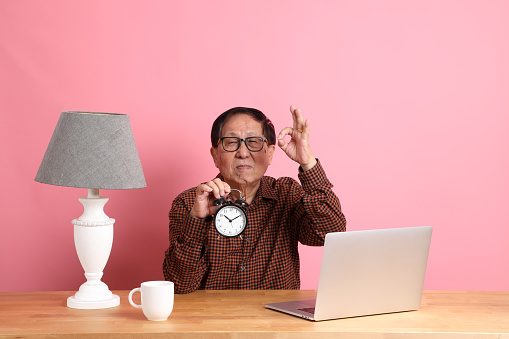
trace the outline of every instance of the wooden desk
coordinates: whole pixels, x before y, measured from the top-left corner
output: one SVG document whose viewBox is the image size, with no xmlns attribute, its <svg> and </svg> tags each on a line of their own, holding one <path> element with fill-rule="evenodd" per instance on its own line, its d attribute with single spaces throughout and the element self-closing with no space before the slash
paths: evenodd
<svg viewBox="0 0 509 339">
<path fill-rule="evenodd" d="M 199 291 L 186 295 L 176 295 L 173 313 L 166 322 L 151 322 L 146 320 L 141 310 L 131 307 L 127 299 L 128 291 L 115 291 L 121 298 L 120 307 L 100 310 L 77 310 L 66 307 L 66 298 L 73 293 L 64 292 L 0 293 L 0 337 L 33 338 L 102 338 L 152 338 L 165 337 L 178 338 L 349 338 L 357 339 L 366 338 L 459 338 L 509 338 L 509 292 L 426 291 L 423 296 L 421 308 L 417 311 L 317 322 L 310 321 L 276 312 L 265 308 L 264 303 L 314 298 L 317 292 L 307 290 L 295 291 Z"/>
</svg>

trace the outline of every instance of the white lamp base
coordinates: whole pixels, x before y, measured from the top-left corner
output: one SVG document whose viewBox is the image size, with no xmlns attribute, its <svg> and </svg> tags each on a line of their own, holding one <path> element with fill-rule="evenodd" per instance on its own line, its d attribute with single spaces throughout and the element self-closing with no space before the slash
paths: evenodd
<svg viewBox="0 0 509 339">
<path fill-rule="evenodd" d="M 81 217 L 72 221 L 74 225 L 74 237 L 76 250 L 81 264 L 84 269 L 87 281 L 81 285 L 78 292 L 67 299 L 67 306 L 71 308 L 80 309 L 100 309 L 114 307 L 121 305 L 119 296 L 112 294 L 107 285 L 101 281 L 103 274 L 103 270 L 108 260 L 111 251 L 113 239 L 113 225 L 115 220 L 110 218 L 104 213 L 103 208 L 108 199 L 99 195 L 98 189 L 89 189 L 88 197 L 79 198 L 84 207 L 84 212 Z"/>
<path fill-rule="evenodd" d="M 110 308 L 115 307 L 120 305 L 120 298 L 118 295 L 112 294 L 112 297 L 110 299 L 101 301 L 87 301 L 77 300 L 73 295 L 67 299 L 67 305 L 69 308 L 80 309 L 99 309 Z"/>
</svg>

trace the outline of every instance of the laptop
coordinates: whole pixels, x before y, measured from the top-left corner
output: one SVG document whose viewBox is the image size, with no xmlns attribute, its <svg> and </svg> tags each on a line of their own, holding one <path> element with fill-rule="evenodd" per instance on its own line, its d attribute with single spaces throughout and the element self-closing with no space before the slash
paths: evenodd
<svg viewBox="0 0 509 339">
<path fill-rule="evenodd" d="M 432 231 L 432 226 L 340 232 L 326 234 L 316 299 L 310 300 L 272 303 L 266 304 L 267 308 L 315 321 L 417 310 L 420 306 Z"/>
</svg>

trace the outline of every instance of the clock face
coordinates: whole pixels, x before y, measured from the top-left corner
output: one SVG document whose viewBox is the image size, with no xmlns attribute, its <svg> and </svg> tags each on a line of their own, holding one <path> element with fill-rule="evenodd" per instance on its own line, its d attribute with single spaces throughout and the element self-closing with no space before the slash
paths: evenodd
<svg viewBox="0 0 509 339">
<path fill-rule="evenodd" d="M 214 224 L 218 232 L 224 236 L 228 237 L 232 237 L 240 235 L 245 229 L 247 225 L 247 218 L 246 214 L 240 207 L 233 205 L 225 205 L 220 208 L 216 213 L 214 219 Z"/>
</svg>

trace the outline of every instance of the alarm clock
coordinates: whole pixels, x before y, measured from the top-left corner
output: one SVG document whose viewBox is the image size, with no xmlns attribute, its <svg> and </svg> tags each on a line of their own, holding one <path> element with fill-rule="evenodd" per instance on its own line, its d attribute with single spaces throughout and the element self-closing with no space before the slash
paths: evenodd
<svg viewBox="0 0 509 339">
<path fill-rule="evenodd" d="M 241 235 L 246 229 L 248 222 L 247 215 L 243 208 L 249 205 L 242 199 L 242 195 L 239 190 L 231 189 L 239 192 L 241 199 L 237 200 L 233 202 L 224 198 L 219 198 L 213 202 L 213 206 L 221 206 L 214 215 L 214 225 L 218 233 L 226 237 L 235 237 Z"/>
</svg>

